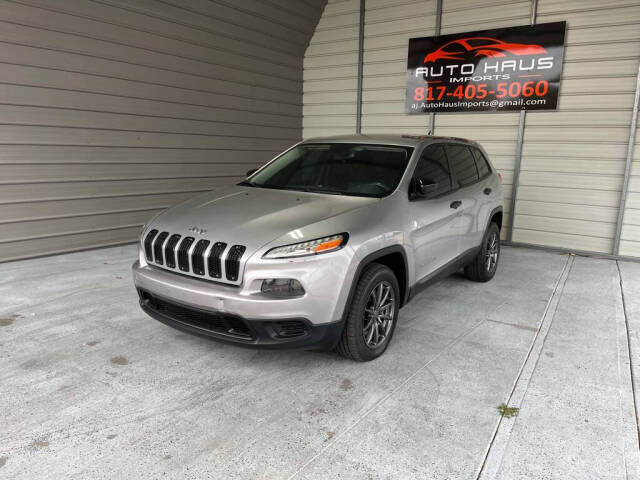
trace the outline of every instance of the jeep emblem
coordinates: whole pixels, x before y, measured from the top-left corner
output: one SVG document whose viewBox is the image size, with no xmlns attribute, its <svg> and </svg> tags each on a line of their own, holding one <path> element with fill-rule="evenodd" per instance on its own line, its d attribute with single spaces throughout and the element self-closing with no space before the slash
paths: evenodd
<svg viewBox="0 0 640 480">
<path fill-rule="evenodd" d="M 188 229 L 188 231 L 198 234 L 202 235 L 206 234 L 207 230 L 205 229 L 200 228 L 196 226 L 190 226 Z"/>
</svg>

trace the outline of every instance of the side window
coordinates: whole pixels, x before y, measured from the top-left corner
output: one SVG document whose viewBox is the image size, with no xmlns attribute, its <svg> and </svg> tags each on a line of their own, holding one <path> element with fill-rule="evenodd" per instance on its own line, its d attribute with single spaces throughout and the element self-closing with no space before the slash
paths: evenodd
<svg viewBox="0 0 640 480">
<path fill-rule="evenodd" d="M 488 161 L 482 152 L 478 148 L 473 148 L 472 150 L 474 154 L 480 178 L 483 178 L 489 175 L 491 171 Z"/>
<path fill-rule="evenodd" d="M 459 186 L 462 187 L 469 185 L 479 180 L 479 176 L 475 161 L 470 149 L 463 145 L 456 145 L 452 144 L 447 146 L 447 152 Z"/>
<path fill-rule="evenodd" d="M 442 145 L 433 145 L 426 148 L 419 160 L 415 170 L 414 176 L 432 182 L 438 183 L 438 189 L 432 196 L 437 196 L 448 192 L 452 190 L 451 177 L 446 156 Z"/>
</svg>

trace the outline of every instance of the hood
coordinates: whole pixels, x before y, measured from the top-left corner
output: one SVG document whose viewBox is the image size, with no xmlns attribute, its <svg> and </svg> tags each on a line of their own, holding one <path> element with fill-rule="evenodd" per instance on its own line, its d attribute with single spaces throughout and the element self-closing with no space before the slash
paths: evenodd
<svg viewBox="0 0 640 480">
<path fill-rule="evenodd" d="M 246 246 L 249 253 L 292 231 L 379 201 L 377 198 L 322 194 L 262 188 L 236 186 L 205 193 L 167 210 L 153 220 L 148 226 L 162 231 L 195 237 L 197 241 L 202 238 L 231 245 L 237 244 Z M 193 227 L 206 230 L 204 234 L 193 233 L 188 230 Z M 339 233 L 332 231 L 321 234 L 328 235 Z M 309 240 L 301 236 L 300 241 Z"/>
</svg>

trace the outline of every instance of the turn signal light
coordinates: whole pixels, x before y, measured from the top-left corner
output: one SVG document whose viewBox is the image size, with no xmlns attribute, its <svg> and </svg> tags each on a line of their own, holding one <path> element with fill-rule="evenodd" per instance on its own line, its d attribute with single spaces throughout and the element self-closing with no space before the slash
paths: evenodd
<svg viewBox="0 0 640 480">
<path fill-rule="evenodd" d="M 315 253 L 317 253 L 325 251 L 332 250 L 338 247 L 342 244 L 342 237 L 341 237 L 334 240 L 324 242 L 315 247 Z"/>
<path fill-rule="evenodd" d="M 296 257 L 314 255 L 334 251 L 342 247 L 346 244 L 348 237 L 347 233 L 343 233 L 299 243 L 274 248 L 268 251 L 263 257 L 268 259 Z"/>
</svg>

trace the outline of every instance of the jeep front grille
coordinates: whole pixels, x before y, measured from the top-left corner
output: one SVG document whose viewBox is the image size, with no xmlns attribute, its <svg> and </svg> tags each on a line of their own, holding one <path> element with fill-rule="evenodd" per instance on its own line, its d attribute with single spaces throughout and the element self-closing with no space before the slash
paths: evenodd
<svg viewBox="0 0 640 480">
<path fill-rule="evenodd" d="M 157 264 L 163 265 L 163 246 L 165 241 L 168 236 L 168 232 L 163 232 L 158 235 L 156 239 L 153 243 L 154 259 Z"/>
<path fill-rule="evenodd" d="M 185 237 L 181 243 L 178 249 L 178 265 L 180 270 L 184 272 L 189 272 L 189 253 L 191 246 L 195 239 L 192 237 Z"/>
<path fill-rule="evenodd" d="M 214 244 L 208 257 L 208 261 L 209 275 L 214 278 L 221 278 L 222 274 L 222 266 L 221 257 L 227 246 L 227 244 L 222 242 L 218 242 Z"/>
<path fill-rule="evenodd" d="M 225 262 L 226 272 L 226 276 L 228 280 L 232 281 L 236 281 L 238 277 L 239 271 L 239 261 L 243 254 L 246 249 L 246 247 L 238 245 L 234 245 L 230 250 L 228 254 Z"/>
<path fill-rule="evenodd" d="M 175 234 L 170 237 L 164 250 L 165 254 L 165 260 L 167 267 L 171 268 L 175 268 L 176 264 L 175 255 L 175 248 L 182 235 Z"/>
<path fill-rule="evenodd" d="M 148 261 L 153 261 L 153 241 L 158 232 L 156 229 L 152 229 L 147 235 L 144 240 L 144 248 L 146 257 Z"/>
<path fill-rule="evenodd" d="M 172 234 L 166 231 L 160 232 L 156 229 L 152 229 L 144 238 L 143 243 L 146 258 L 149 263 L 157 265 L 167 269 L 194 276 L 207 277 L 237 284 L 240 278 L 240 270 L 241 260 L 246 250 L 246 246 L 238 245 L 229 246 L 223 242 L 213 242 L 205 239 L 197 240 L 193 237 L 183 237 L 179 234 Z"/>
<path fill-rule="evenodd" d="M 204 275 L 205 271 L 204 253 L 211 241 L 205 240 L 200 240 L 196 245 L 192 256 L 192 260 L 193 272 L 198 275 Z"/>
</svg>

